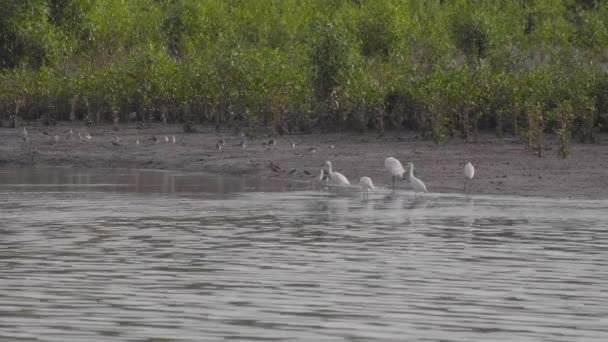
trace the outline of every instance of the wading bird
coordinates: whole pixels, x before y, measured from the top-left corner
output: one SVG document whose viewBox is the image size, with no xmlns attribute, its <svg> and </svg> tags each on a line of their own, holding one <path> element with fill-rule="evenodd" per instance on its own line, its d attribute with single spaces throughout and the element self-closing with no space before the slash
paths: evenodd
<svg viewBox="0 0 608 342">
<path fill-rule="evenodd" d="M 174 135 L 172 135 L 171 139 L 172 137 L 172 143 L 175 144 L 176 143 L 176 139 Z"/>
<path fill-rule="evenodd" d="M 375 188 L 372 181 L 370 177 L 367 177 L 365 176 L 360 178 L 359 185 L 362 190 L 364 193 L 363 197 L 368 197 L 370 191 L 376 190 L 375 189 Z"/>
<path fill-rule="evenodd" d="M 28 134 L 28 133 L 25 127 L 23 129 L 23 136 L 22 138 L 23 142 L 27 142 L 29 141 Z"/>
<path fill-rule="evenodd" d="M 411 162 L 407 164 L 409 168 L 409 180 L 411 185 L 414 190 L 414 192 L 415 198 L 418 193 L 422 194 L 428 191 L 425 185 L 419 178 L 415 177 L 413 173 L 414 167 L 413 162 L 412 164 Z"/>
<path fill-rule="evenodd" d="M 469 162 L 465 165 L 464 170 L 464 174 L 465 178 L 464 185 L 464 190 L 466 193 L 467 183 L 468 182 L 470 183 L 473 179 L 475 172 L 474 166 Z"/>
<path fill-rule="evenodd" d="M 333 172 L 332 168 L 332 164 L 330 161 L 326 161 L 325 164 L 327 168 L 327 174 L 329 178 L 329 181 L 331 185 L 340 186 L 350 186 L 350 182 L 348 180 L 345 176 L 338 172 Z"/>
<path fill-rule="evenodd" d="M 395 189 L 395 178 L 398 177 L 403 178 L 403 173 L 404 175 L 405 171 L 400 161 L 393 157 L 387 157 L 384 162 L 385 170 L 391 175 L 392 179 L 392 186 L 393 192 Z"/>
</svg>

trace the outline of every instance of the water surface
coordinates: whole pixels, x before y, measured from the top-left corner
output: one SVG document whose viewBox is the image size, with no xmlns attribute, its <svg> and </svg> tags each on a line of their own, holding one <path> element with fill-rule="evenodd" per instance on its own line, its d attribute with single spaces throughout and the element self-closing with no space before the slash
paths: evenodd
<svg viewBox="0 0 608 342">
<path fill-rule="evenodd" d="M 364 200 L 356 193 L 342 194 L 306 190 L 288 191 L 292 186 L 281 182 L 162 172 L 52 169 L 4 170 L 0 170 L 0 340 L 89 341 L 201 341 L 205 340 L 266 341 L 606 341 L 608 336 L 608 201 L 579 201 L 531 198 L 433 194 L 415 200 L 410 193 L 379 191 Z"/>
</svg>

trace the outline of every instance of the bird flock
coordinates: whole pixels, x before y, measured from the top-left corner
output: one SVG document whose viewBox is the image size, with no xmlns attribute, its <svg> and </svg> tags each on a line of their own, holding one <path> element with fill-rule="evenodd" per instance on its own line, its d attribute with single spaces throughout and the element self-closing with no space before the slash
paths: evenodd
<svg viewBox="0 0 608 342">
<path fill-rule="evenodd" d="M 351 187 L 351 185 L 348 179 L 342 174 L 333 170 L 331 161 L 325 161 L 325 168 L 320 171 L 319 181 L 325 181 L 325 185 L 341 188 Z M 399 160 L 393 157 L 387 157 L 384 163 L 384 169 L 392 179 L 392 190 L 395 191 L 395 186 L 396 180 L 404 178 L 405 170 Z M 414 193 L 414 197 L 422 197 L 422 194 L 428 192 L 426 185 L 422 180 L 414 175 L 414 164 L 410 162 L 407 163 L 408 171 L 408 179 Z M 363 193 L 364 198 L 368 197 L 370 192 L 375 190 L 373 182 L 370 177 L 364 176 L 360 178 L 358 186 Z M 465 181 L 463 191 L 467 192 L 467 184 L 470 188 L 475 172 L 475 168 L 470 161 L 464 167 L 464 177 Z"/>
<path fill-rule="evenodd" d="M 327 188 L 340 189 L 353 188 L 347 177 L 340 172 L 334 171 L 331 161 L 327 160 L 321 169 L 317 181 Z M 394 192 L 396 188 L 396 180 L 405 178 L 406 173 L 405 169 L 399 160 L 393 157 L 387 157 L 384 162 L 384 170 L 391 178 L 391 188 Z M 407 178 L 414 193 L 414 197 L 423 196 L 421 195 L 428 192 L 426 185 L 422 180 L 414 175 L 414 164 L 410 162 L 406 164 L 408 168 Z M 464 179 L 463 192 L 470 191 L 475 173 L 475 168 L 471 162 L 467 162 L 464 167 L 463 171 Z M 364 199 L 368 197 L 370 192 L 375 191 L 375 187 L 371 178 L 367 176 L 363 176 L 359 178 L 358 188 L 363 194 Z M 150 140 L 157 144 L 164 140 L 165 143 L 171 143 L 176 144 L 177 140 L 174 135 L 161 137 L 153 135 Z M 78 136 L 81 144 L 93 139 L 91 134 L 86 131 L 78 131 Z M 115 146 L 122 146 L 121 139 L 116 135 L 112 135 L 111 144 Z M 22 137 L 23 144 L 27 144 L 30 140 L 27 129 L 24 126 Z M 268 141 L 262 142 L 262 145 L 270 147 L 277 145 L 277 140 L 273 138 Z M 226 143 L 224 139 L 220 139 L 215 146 L 217 150 L 221 152 Z M 241 133 L 242 138 L 236 146 L 244 149 L 248 146 Z M 71 128 L 66 134 L 64 139 L 69 140 L 75 134 Z M 306 149 L 309 153 L 313 154 L 317 152 L 317 147 L 310 147 Z M 53 141 L 58 142 L 62 138 L 58 135 L 53 135 Z M 135 145 L 140 145 L 140 141 L 138 137 L 135 141 Z M 291 147 L 295 148 L 296 144 L 291 141 Z M 46 136 L 51 134 L 46 131 L 42 131 Z M 334 149 L 335 145 L 331 145 L 329 149 Z"/>
</svg>

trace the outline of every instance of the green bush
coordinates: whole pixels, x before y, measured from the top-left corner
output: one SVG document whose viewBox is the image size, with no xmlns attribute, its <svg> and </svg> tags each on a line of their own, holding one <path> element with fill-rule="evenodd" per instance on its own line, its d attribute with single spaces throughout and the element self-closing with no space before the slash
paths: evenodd
<svg viewBox="0 0 608 342">
<path fill-rule="evenodd" d="M 454 135 L 469 139 L 482 129 L 494 130 L 497 135 L 512 134 L 528 137 L 531 147 L 542 153 L 544 134 L 558 133 L 565 152 L 571 137 L 587 142 L 597 141 L 597 131 L 608 128 L 608 82 L 606 56 L 608 45 L 608 2 L 545 0 L 518 2 L 501 1 L 329 0 L 210 0 L 206 1 L 184 0 L 166 1 L 150 0 L 30 0 L 4 2 L 0 16 L 0 119 L 16 126 L 20 120 L 38 120 L 49 125 L 58 120 L 84 120 L 89 123 L 139 120 L 183 123 L 186 131 L 201 123 L 213 123 L 219 128 L 264 126 L 272 135 L 297 131 L 354 129 L 359 130 L 414 129 L 438 143 Z"/>
</svg>

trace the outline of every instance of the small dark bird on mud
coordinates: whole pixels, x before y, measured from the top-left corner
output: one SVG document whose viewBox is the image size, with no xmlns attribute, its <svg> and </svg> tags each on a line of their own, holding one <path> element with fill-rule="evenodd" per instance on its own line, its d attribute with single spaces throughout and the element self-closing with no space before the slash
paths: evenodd
<svg viewBox="0 0 608 342">
<path fill-rule="evenodd" d="M 269 164 L 269 168 L 274 172 L 280 172 L 281 170 L 281 168 L 277 165 L 272 162 Z"/>
<path fill-rule="evenodd" d="M 308 152 L 312 153 L 316 153 L 317 151 L 318 150 L 314 147 L 310 147 L 309 149 L 308 147 Z"/>
<path fill-rule="evenodd" d="M 246 146 L 246 142 L 245 144 L 244 140 L 241 140 L 237 146 L 240 147 L 245 148 Z"/>
</svg>

